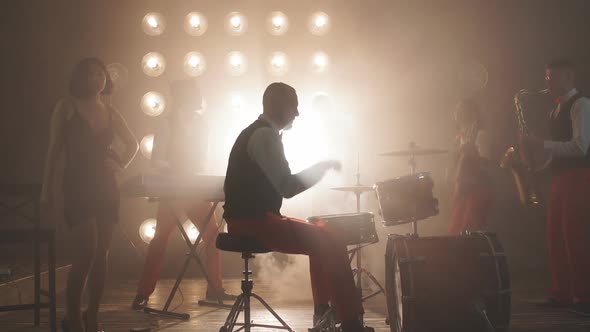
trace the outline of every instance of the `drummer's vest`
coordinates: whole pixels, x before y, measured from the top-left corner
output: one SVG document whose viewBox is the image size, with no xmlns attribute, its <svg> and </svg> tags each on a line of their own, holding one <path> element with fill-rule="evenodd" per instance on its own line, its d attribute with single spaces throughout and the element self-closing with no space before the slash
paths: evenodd
<svg viewBox="0 0 590 332">
<path fill-rule="evenodd" d="M 271 126 L 265 121 L 257 120 L 242 131 L 235 142 L 230 154 L 224 187 L 225 197 L 224 214 L 224 218 L 232 218 L 236 219 L 247 218 L 255 218 L 264 216 L 268 211 L 279 215 L 283 197 L 277 191 L 258 165 L 249 155 L 247 149 L 248 143 L 252 135 L 257 129 Z"/>
</svg>

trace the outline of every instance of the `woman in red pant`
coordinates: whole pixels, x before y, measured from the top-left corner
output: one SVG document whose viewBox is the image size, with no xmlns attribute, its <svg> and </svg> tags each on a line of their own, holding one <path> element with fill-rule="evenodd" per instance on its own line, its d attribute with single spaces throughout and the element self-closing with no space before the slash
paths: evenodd
<svg viewBox="0 0 590 332">
<path fill-rule="evenodd" d="M 459 145 L 459 151 L 456 171 L 454 175 L 454 182 L 453 205 L 450 225 L 448 231 L 449 235 L 457 235 L 466 230 L 484 230 L 487 226 L 487 222 L 493 202 L 493 192 L 487 168 L 491 166 L 491 144 L 487 132 L 483 130 L 479 107 L 475 101 L 468 99 L 464 99 L 457 106 L 455 115 L 458 131 L 457 138 Z"/>
<path fill-rule="evenodd" d="M 222 283 L 219 251 L 215 246 L 216 239 L 218 234 L 218 225 L 214 214 L 210 221 L 206 218 L 212 205 L 201 197 L 171 200 L 160 202 L 158 207 L 156 231 L 154 237 L 150 242 L 142 276 L 137 289 L 137 294 L 132 304 L 133 309 L 138 310 L 146 306 L 149 298 L 155 289 L 168 240 L 171 233 L 177 226 L 176 219 L 188 217 L 197 228 L 201 234 L 206 247 L 206 267 L 209 281 L 206 293 L 206 300 L 235 300 L 235 296 L 225 293 Z M 162 173 L 179 176 L 190 176 L 203 169 L 202 164 L 205 158 L 207 144 L 206 127 L 200 113 L 202 99 L 199 92 L 199 87 L 194 80 L 174 81 L 171 86 L 171 97 L 175 106 L 168 116 L 165 124 L 158 131 L 155 136 L 152 157 L 152 164 Z"/>
</svg>

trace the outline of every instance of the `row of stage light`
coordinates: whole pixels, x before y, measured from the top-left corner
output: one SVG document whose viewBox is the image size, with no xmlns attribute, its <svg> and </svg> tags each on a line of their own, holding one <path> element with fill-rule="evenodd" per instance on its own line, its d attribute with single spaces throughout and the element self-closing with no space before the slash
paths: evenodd
<svg viewBox="0 0 590 332">
<path fill-rule="evenodd" d="M 185 32 L 191 36 L 202 36 L 207 32 L 208 26 L 208 21 L 205 15 L 198 12 L 191 12 L 185 16 L 183 25 Z M 143 31 L 150 36 L 157 36 L 161 35 L 165 32 L 167 25 L 163 15 L 154 11 L 145 15 L 142 22 Z M 289 29 L 289 19 L 284 13 L 277 11 L 269 14 L 266 21 L 266 27 L 269 34 L 276 36 L 285 35 Z M 239 36 L 247 33 L 248 23 L 246 16 L 238 12 L 232 12 L 226 15 L 225 22 L 225 28 L 228 34 L 235 36 Z M 314 12 L 310 17 L 308 21 L 308 29 L 311 34 L 317 36 L 322 36 L 328 33 L 331 26 L 329 16 L 323 12 Z"/>
<path fill-rule="evenodd" d="M 197 77 L 202 75 L 207 68 L 207 64 L 206 59 L 203 54 L 197 51 L 191 51 L 186 54 L 182 60 L 184 73 L 192 77 Z M 163 74 L 166 68 L 166 61 L 163 55 L 157 52 L 150 52 L 142 57 L 142 68 L 144 73 L 148 76 L 153 77 L 157 77 Z M 232 51 L 227 54 L 225 58 L 225 65 L 227 73 L 232 76 L 241 76 L 246 72 L 248 65 L 247 57 L 242 52 L 236 51 Z M 268 72 L 274 76 L 281 76 L 286 74 L 289 69 L 290 61 L 287 55 L 279 50 L 270 54 L 266 62 Z M 309 64 L 310 68 L 313 73 L 322 74 L 327 71 L 329 64 L 329 58 L 326 53 L 319 51 L 312 54 Z"/>
</svg>

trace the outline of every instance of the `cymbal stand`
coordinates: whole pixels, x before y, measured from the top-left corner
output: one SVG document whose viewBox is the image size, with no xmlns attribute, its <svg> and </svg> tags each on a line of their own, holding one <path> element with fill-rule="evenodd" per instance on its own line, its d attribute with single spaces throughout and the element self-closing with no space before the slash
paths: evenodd
<svg viewBox="0 0 590 332">
<path fill-rule="evenodd" d="M 408 164 L 410 168 L 410 174 L 413 175 L 416 173 L 416 166 L 417 166 L 415 153 L 412 153 L 408 161 Z M 416 236 L 418 235 L 418 225 L 416 220 L 415 219 L 412 223 L 413 235 Z M 409 144 L 410 150 L 412 150 L 413 151 L 416 147 L 416 143 L 412 141 Z"/>
<path fill-rule="evenodd" d="M 358 290 L 361 295 L 362 301 L 364 301 L 381 293 L 385 294 L 384 288 L 369 271 L 362 267 L 362 260 L 361 249 L 367 245 L 357 244 L 356 247 L 349 251 L 350 255 L 350 262 L 356 254 L 356 268 L 352 270 L 353 276 L 357 276 L 356 285 Z M 364 297 L 362 295 L 362 279 L 363 273 L 380 289 Z M 353 193 L 355 193 L 356 199 L 356 212 L 360 214 L 360 197 L 363 192 L 357 191 Z M 357 153 L 357 171 L 356 175 L 357 181 L 357 186 L 360 186 L 360 159 Z"/>
</svg>

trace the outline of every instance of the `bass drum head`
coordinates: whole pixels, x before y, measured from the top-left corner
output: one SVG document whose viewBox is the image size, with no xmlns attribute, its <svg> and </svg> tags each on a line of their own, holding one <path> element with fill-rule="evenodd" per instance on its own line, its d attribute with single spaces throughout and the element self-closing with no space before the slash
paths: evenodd
<svg viewBox="0 0 590 332">
<path fill-rule="evenodd" d="M 424 237 L 389 235 L 385 256 L 386 278 L 386 294 L 388 318 L 391 332 L 463 332 L 486 331 L 486 315 L 495 332 L 508 332 L 510 321 L 510 307 L 511 299 L 510 278 L 505 255 L 499 240 L 494 234 L 475 232 L 465 235 L 455 236 Z"/>
</svg>

